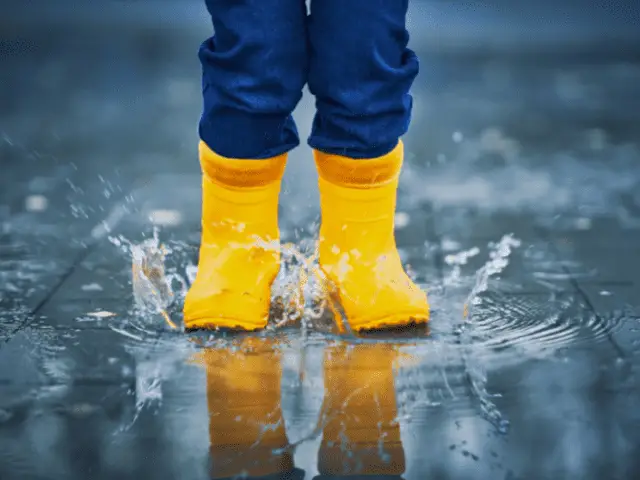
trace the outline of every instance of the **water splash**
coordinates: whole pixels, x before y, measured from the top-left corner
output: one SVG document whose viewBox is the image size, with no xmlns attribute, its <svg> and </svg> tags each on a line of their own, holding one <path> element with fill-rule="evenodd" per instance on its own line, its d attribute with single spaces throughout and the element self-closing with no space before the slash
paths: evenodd
<svg viewBox="0 0 640 480">
<path fill-rule="evenodd" d="M 158 229 L 155 228 L 152 237 L 137 244 L 130 242 L 123 237 L 110 238 L 113 244 L 131 255 L 132 274 L 131 278 L 135 310 L 140 318 L 152 319 L 154 315 L 160 315 L 171 329 L 179 328 L 171 319 L 168 310 L 174 303 L 176 299 L 182 297 L 186 291 L 187 283 L 178 273 L 166 273 L 165 260 L 172 252 L 170 248 L 160 242 Z M 174 291 L 173 284 L 178 284 L 179 288 L 178 293 Z"/>
<path fill-rule="evenodd" d="M 460 284 L 461 278 L 462 266 L 466 265 L 469 259 L 476 256 L 480 253 L 480 249 L 475 246 L 471 248 L 454 254 L 449 254 L 445 256 L 444 260 L 446 264 L 452 267 L 451 271 L 444 280 L 443 284 L 448 286 Z"/>
<path fill-rule="evenodd" d="M 521 242 L 510 234 L 503 236 L 501 240 L 495 244 L 490 244 L 490 260 L 476 273 L 476 281 L 464 304 L 464 320 L 456 332 L 462 347 L 462 355 L 471 389 L 480 403 L 483 416 L 495 426 L 500 433 L 507 433 L 509 426 L 508 420 L 504 419 L 499 409 L 492 400 L 492 395 L 486 390 L 487 378 L 487 373 L 481 362 L 477 361 L 472 348 L 466 348 L 473 345 L 473 336 L 472 327 L 475 308 L 481 305 L 482 299 L 481 294 L 488 290 L 490 278 L 502 272 L 509 263 L 509 257 L 514 249 L 520 246 Z"/>
<path fill-rule="evenodd" d="M 477 272 L 475 283 L 464 305 L 464 314 L 468 319 L 472 313 L 472 307 L 478 305 L 481 300 L 479 296 L 488 290 L 490 277 L 494 276 L 502 272 L 507 266 L 509 262 L 509 258 L 514 248 L 520 247 L 521 241 L 513 237 L 513 234 L 503 236 L 500 241 L 495 244 L 490 244 L 490 260 Z"/>
</svg>

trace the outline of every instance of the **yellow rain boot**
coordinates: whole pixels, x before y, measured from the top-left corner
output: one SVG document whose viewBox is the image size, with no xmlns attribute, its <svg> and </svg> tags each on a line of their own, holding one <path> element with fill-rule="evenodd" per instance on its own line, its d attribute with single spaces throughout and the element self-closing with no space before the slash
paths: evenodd
<svg viewBox="0 0 640 480">
<path fill-rule="evenodd" d="M 341 476 L 345 475 L 403 475 L 405 468 L 405 456 L 398 423 L 394 381 L 394 370 L 397 353 L 396 346 L 384 343 L 341 345 L 330 348 L 325 352 L 324 369 L 325 394 L 321 415 L 322 439 L 318 455 L 318 470 L 323 475 Z"/>
<path fill-rule="evenodd" d="M 287 439 L 281 407 L 281 356 L 274 339 L 246 338 L 237 348 L 205 348 L 202 357 L 206 369 L 212 478 L 260 477 L 274 474 L 294 471 L 293 452 Z"/>
<path fill-rule="evenodd" d="M 256 330 L 267 326 L 271 295 L 271 285 L 278 273 L 280 254 L 278 245 L 279 237 L 277 214 L 279 192 L 286 161 L 286 154 L 269 159 L 258 160 L 231 159 L 218 156 L 201 141 L 200 146 L 200 160 L 203 173 L 203 185 L 202 238 L 197 276 L 186 297 L 184 309 L 185 329 L 214 328 L 220 327 L 245 330 Z"/>
<path fill-rule="evenodd" d="M 319 174 L 322 220 L 320 231 L 319 258 L 321 269 L 327 275 L 329 296 L 340 305 L 350 328 L 355 331 L 403 326 L 412 323 L 428 322 L 429 310 L 426 294 L 417 287 L 405 273 L 396 247 L 394 235 L 394 218 L 398 180 L 403 158 L 403 146 L 400 141 L 395 149 L 382 157 L 367 160 L 349 158 L 315 151 L 315 159 Z M 341 331 L 346 330 L 346 325 L 338 324 Z"/>
</svg>

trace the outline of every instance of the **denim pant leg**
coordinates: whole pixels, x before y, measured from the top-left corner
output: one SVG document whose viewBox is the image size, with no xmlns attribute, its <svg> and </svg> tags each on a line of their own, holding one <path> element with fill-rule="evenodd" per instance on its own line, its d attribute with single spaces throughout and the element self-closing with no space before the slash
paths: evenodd
<svg viewBox="0 0 640 480">
<path fill-rule="evenodd" d="M 312 0 L 308 26 L 310 47 L 309 88 L 316 97 L 317 112 L 309 142 L 312 147 L 323 152 L 355 158 L 371 158 L 383 155 L 393 149 L 402 135 L 407 131 L 410 120 L 412 101 L 409 90 L 418 72 L 418 58 L 408 47 L 408 33 L 406 29 L 407 0 Z"/>
<path fill-rule="evenodd" d="M 254 159 L 271 157 L 287 152 L 299 144 L 298 134 L 291 113 L 299 101 L 307 79 L 308 61 L 306 22 L 307 11 L 304 0 L 206 0 L 206 6 L 211 16 L 215 35 L 200 45 L 199 56 L 203 71 L 203 93 L 204 107 L 199 126 L 200 138 L 215 152 L 225 157 Z"/>
</svg>

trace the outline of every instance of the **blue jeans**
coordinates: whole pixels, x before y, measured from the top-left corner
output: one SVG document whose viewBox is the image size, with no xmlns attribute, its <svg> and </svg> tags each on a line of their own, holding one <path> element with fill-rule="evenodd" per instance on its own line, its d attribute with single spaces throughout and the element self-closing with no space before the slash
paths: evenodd
<svg viewBox="0 0 640 480">
<path fill-rule="evenodd" d="M 418 58 L 407 46 L 406 16 L 408 0 L 311 0 L 311 11 L 308 16 L 304 0 L 205 0 L 216 34 L 202 44 L 199 54 L 203 69 L 203 88 L 204 108 L 199 127 L 200 138 L 216 153 L 229 158 L 269 158 L 291 150 L 299 144 L 298 133 L 291 114 L 301 98 L 305 83 L 316 99 L 316 114 L 308 141 L 310 146 L 320 151 L 356 158 L 373 158 L 390 152 L 409 126 L 412 102 L 409 90 L 418 72 Z"/>
</svg>

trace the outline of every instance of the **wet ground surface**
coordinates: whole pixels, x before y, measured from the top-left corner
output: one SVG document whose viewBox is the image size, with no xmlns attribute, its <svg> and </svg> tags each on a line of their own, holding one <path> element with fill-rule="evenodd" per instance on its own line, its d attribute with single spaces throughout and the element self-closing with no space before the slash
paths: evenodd
<svg viewBox="0 0 640 480">
<path fill-rule="evenodd" d="M 177 323 L 182 286 L 192 277 L 198 239 L 199 205 L 196 123 L 200 108 L 199 67 L 193 51 L 206 32 L 201 28 L 105 23 L 3 26 L 1 31 L 0 196 L 0 479 L 171 478 L 198 479 L 296 469 L 283 478 L 342 478 L 364 473 L 418 479 L 636 478 L 639 470 L 640 277 L 640 54 L 626 50 L 584 51 L 577 44 L 525 55 L 516 48 L 481 52 L 461 47 L 443 54 L 418 41 L 423 72 L 415 88 L 416 117 L 406 140 L 408 160 L 402 179 L 397 236 L 404 260 L 429 294 L 434 311 L 430 329 L 355 339 L 315 331 L 310 313 L 304 328 L 273 329 L 261 335 L 187 335 L 171 328 L 162 314 L 139 310 L 139 303 L 157 305 L 145 283 L 132 282 L 132 256 L 155 249 L 154 225 L 166 251 L 166 278 L 175 293 L 167 314 Z M 288 252 L 310 254 L 317 217 L 316 179 L 308 148 L 302 147 L 292 155 L 285 180 L 281 215 L 284 240 L 295 245 Z M 306 95 L 296 114 L 301 132 L 309 130 L 313 101 Z M 297 267 L 293 254 L 282 283 L 293 278 Z"/>
</svg>

